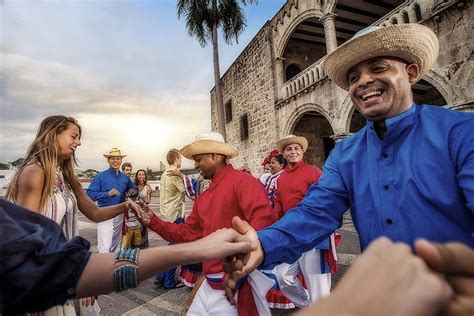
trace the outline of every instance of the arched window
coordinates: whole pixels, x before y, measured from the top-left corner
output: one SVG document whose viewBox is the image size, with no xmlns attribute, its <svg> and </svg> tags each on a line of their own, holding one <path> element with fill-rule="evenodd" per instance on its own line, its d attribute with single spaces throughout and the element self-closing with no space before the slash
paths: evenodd
<svg viewBox="0 0 474 316">
<path fill-rule="evenodd" d="M 286 71 L 286 81 L 290 80 L 291 79 L 301 72 L 302 70 L 298 65 L 294 64 L 291 64 L 287 66 Z"/>
<path fill-rule="evenodd" d="M 412 88 L 414 100 L 417 104 L 426 104 L 437 105 L 442 106 L 448 104 L 444 98 L 438 90 L 432 85 L 428 82 L 424 80 L 420 80 Z"/>
<path fill-rule="evenodd" d="M 304 113 L 296 122 L 292 130 L 292 134 L 306 137 L 309 143 L 309 146 L 305 154 L 305 161 L 310 164 L 320 167 L 322 167 L 330 152 L 335 146 L 334 140 L 330 137 L 334 134 L 333 130 L 328 120 L 324 116 L 319 113 L 314 111 Z"/>
</svg>

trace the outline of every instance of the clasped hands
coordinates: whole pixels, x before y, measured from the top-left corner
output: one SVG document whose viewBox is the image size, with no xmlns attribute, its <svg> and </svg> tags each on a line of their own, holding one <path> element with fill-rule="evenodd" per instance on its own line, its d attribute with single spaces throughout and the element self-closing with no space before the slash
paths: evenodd
<svg viewBox="0 0 474 316">
<path fill-rule="evenodd" d="M 153 213 L 150 208 L 148 203 L 147 202 L 142 200 L 134 201 L 133 201 L 129 196 L 125 202 L 125 206 L 126 208 L 134 213 L 139 221 L 146 226 L 147 226 L 151 219 L 151 217 Z"/>
<path fill-rule="evenodd" d="M 375 315 L 389 314 L 398 315 L 434 315 L 440 313 L 446 315 L 474 315 L 474 250 L 460 243 L 435 244 L 424 240 L 417 240 L 414 245 L 415 255 L 409 245 L 391 242 L 388 238 L 382 237 L 372 243 L 348 270 L 330 296 L 303 310 L 300 315 L 330 315 L 334 314 Z M 249 253 L 230 256 L 225 259 L 224 268 L 228 275 L 226 281 L 226 296 L 231 303 L 235 304 L 234 297 L 237 281 L 250 273 L 262 263 L 264 255 L 256 232 L 248 223 L 234 216 L 233 221 L 234 229 L 250 242 L 253 250 Z"/>
</svg>

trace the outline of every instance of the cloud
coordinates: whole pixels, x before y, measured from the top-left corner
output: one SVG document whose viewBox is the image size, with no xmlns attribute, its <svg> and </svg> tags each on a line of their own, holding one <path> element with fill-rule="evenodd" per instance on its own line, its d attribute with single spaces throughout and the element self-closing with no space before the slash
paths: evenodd
<svg viewBox="0 0 474 316">
<path fill-rule="evenodd" d="M 56 62 L 44 61 L 16 54 L 3 54 L 1 67 L 0 88 L 4 92 L 1 97 L 2 111 L 0 141 L 1 148 L 0 161 L 11 161 L 24 154 L 28 145 L 33 139 L 40 121 L 48 115 L 62 114 L 76 117 L 84 128 L 83 143 L 79 155 L 85 167 L 98 167 L 98 157 L 114 144 L 135 152 L 129 155 L 141 164 L 157 167 L 168 149 L 184 145 L 182 139 L 187 139 L 198 130 L 205 130 L 209 128 L 210 107 L 208 92 L 175 94 L 173 90 L 164 90 L 154 95 L 144 95 L 137 91 L 97 77 L 85 70 Z"/>
<path fill-rule="evenodd" d="M 62 114 L 78 118 L 83 128 L 82 145 L 77 152 L 83 167 L 101 169 L 107 166 L 101 155 L 114 146 L 122 147 L 136 167 L 158 167 L 168 148 L 178 148 L 192 141 L 195 135 L 210 128 L 210 107 L 209 92 L 213 86 L 212 46 L 208 45 L 203 49 L 196 40 L 188 35 L 184 21 L 176 18 L 176 1 L 154 1 L 150 0 L 109 2 L 60 1 L 21 1 L 6 1 L 1 4 L 0 37 L 0 162 L 12 161 L 24 155 L 42 119 L 48 115 Z M 220 40 L 221 74 L 225 71 L 267 19 L 278 10 L 284 0 L 272 1 L 249 7 L 247 34 L 241 36 L 240 45 L 226 46 Z"/>
</svg>

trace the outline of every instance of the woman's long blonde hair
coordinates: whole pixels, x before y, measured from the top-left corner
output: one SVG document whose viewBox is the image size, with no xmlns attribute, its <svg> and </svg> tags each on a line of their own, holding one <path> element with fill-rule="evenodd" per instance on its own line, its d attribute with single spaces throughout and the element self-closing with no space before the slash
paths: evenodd
<svg viewBox="0 0 474 316">
<path fill-rule="evenodd" d="M 8 188 L 6 198 L 14 202 L 16 201 L 18 193 L 18 180 L 24 168 L 33 163 L 37 163 L 43 168 L 45 175 L 45 181 L 42 192 L 40 202 L 40 213 L 44 215 L 46 212 L 46 205 L 57 178 L 57 167 L 59 166 L 63 173 L 65 181 L 74 189 L 81 186 L 79 182 L 75 177 L 73 168 L 77 165 L 77 159 L 74 152 L 71 158 L 63 161 L 59 164 L 59 144 L 57 136 L 67 129 L 71 123 L 75 125 L 79 128 L 79 138 L 82 133 L 81 127 L 74 118 L 61 115 L 46 117 L 41 123 L 34 141 L 30 146 L 22 163 L 16 172 Z"/>
</svg>

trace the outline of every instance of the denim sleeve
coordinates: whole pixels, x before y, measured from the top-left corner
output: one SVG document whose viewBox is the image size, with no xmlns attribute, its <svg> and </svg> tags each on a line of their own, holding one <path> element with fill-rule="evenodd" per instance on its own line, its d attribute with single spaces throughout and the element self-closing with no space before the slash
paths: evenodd
<svg viewBox="0 0 474 316">
<path fill-rule="evenodd" d="M 89 242 L 79 236 L 67 241 L 60 227 L 54 222 L 43 216 L 12 204 L 3 200 L 0 200 L 0 260 L 1 264 L 0 271 L 0 314 L 5 314 L 41 311 L 55 305 L 62 304 L 69 298 L 75 296 L 76 285 L 90 257 Z"/>
<path fill-rule="evenodd" d="M 101 191 L 102 189 L 101 183 L 102 181 L 102 173 L 99 173 L 99 174 L 95 176 L 91 183 L 86 191 L 86 193 L 93 201 L 97 201 L 105 198 L 108 197 L 108 191 Z"/>
<path fill-rule="evenodd" d="M 342 216 L 349 206 L 348 191 L 341 176 L 339 162 L 340 149 L 337 144 L 324 166 L 323 174 L 318 183 L 311 186 L 303 199 L 296 207 L 289 211 L 276 223 L 258 232 L 258 236 L 265 254 L 265 258 L 262 266 L 269 266 L 283 262 L 291 263 L 296 261 L 303 253 L 309 250 L 330 236 L 330 234 L 342 225 Z"/>
</svg>

